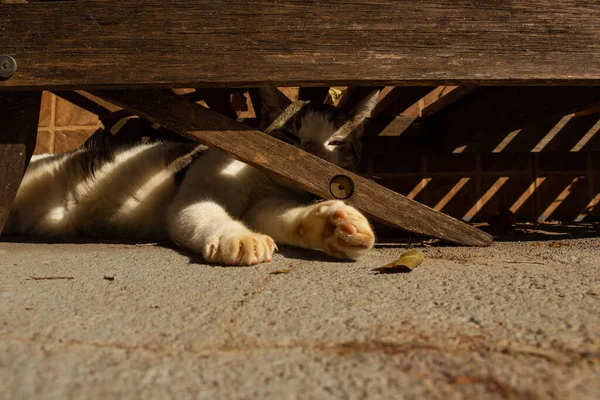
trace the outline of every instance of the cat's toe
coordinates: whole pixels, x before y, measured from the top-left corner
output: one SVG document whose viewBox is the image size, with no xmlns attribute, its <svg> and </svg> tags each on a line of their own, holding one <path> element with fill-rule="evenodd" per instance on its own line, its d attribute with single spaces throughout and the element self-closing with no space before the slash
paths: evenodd
<svg viewBox="0 0 600 400">
<path fill-rule="evenodd" d="M 206 261 L 210 263 L 214 263 L 218 262 L 219 258 L 219 239 L 217 238 L 208 243 L 204 248 L 202 253 L 203 257 Z"/>
<path fill-rule="evenodd" d="M 334 226 L 332 230 L 334 240 L 329 239 L 328 249 L 333 255 L 339 257 L 343 254 L 345 258 L 358 258 L 373 247 L 375 240 L 374 234 L 366 218 L 356 210 L 346 205 L 344 209 L 339 209 L 332 213 L 330 219 L 330 224 Z"/>
<path fill-rule="evenodd" d="M 329 200 L 314 205 L 299 225 L 297 232 L 299 237 L 305 241 L 307 247 L 318 248 L 335 257 L 345 259 L 356 259 L 364 254 L 373 247 L 375 240 L 374 234 L 368 221 L 358 210 L 338 200 Z"/>
<path fill-rule="evenodd" d="M 235 266 L 245 266 L 256 265 L 262 262 L 271 262 L 276 246 L 272 238 L 268 236 L 254 233 L 251 233 L 242 235 L 215 239 L 205 246 L 203 256 L 207 262 Z"/>
</svg>

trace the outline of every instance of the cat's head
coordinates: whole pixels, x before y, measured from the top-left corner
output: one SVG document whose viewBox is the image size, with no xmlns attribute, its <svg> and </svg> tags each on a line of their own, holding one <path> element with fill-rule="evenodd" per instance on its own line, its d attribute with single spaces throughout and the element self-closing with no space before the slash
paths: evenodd
<svg viewBox="0 0 600 400">
<path fill-rule="evenodd" d="M 348 112 L 344 112 L 331 105 L 314 103 L 309 101 L 297 101 L 293 103 L 277 89 L 264 87 L 259 89 L 262 105 L 262 115 L 267 124 L 263 127 L 269 134 L 343 168 L 350 170 L 356 170 L 359 164 L 362 148 L 361 137 L 363 133 L 363 124 L 375 106 L 379 91 L 374 91 L 352 110 Z"/>
</svg>

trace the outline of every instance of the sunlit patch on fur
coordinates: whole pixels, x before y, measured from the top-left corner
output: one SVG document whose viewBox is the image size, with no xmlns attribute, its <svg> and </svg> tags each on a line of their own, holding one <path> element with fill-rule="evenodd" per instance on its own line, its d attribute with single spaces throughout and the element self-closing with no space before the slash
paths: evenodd
<svg viewBox="0 0 600 400">
<path fill-rule="evenodd" d="M 47 218 L 51 221 L 57 223 L 62 221 L 65 217 L 66 211 L 65 207 L 61 206 L 51 209 L 48 213 Z"/>
<path fill-rule="evenodd" d="M 238 175 L 241 171 L 247 167 L 249 166 L 237 160 L 234 160 L 226 167 L 221 171 L 221 174 L 224 175 L 234 177 Z"/>
<path fill-rule="evenodd" d="M 123 213 L 132 213 L 149 198 L 149 196 L 153 195 L 159 187 L 171 179 L 171 174 L 166 172 L 156 174 L 140 187 L 129 197 L 127 199 L 119 210 Z"/>
</svg>

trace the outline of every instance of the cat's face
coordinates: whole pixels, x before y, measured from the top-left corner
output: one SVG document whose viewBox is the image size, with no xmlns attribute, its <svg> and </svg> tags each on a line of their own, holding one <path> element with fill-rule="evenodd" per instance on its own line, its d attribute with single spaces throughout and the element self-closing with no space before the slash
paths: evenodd
<svg viewBox="0 0 600 400">
<path fill-rule="evenodd" d="M 345 113 L 330 105 L 313 103 L 305 101 L 298 101 L 292 104 L 277 91 L 271 88 L 265 89 L 260 89 L 263 106 L 263 113 L 270 125 L 266 131 L 276 137 L 334 164 L 349 170 L 355 170 L 358 166 L 362 149 L 361 140 L 364 119 L 371 113 L 377 99 L 378 91 L 371 93 L 365 100 L 349 113 Z"/>
</svg>

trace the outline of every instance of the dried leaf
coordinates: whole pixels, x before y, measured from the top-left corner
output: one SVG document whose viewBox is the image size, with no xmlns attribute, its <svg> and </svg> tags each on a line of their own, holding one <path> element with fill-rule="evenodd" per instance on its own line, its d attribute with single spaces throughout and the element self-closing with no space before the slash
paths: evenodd
<svg viewBox="0 0 600 400">
<path fill-rule="evenodd" d="M 394 261 L 379 268 L 373 269 L 377 272 L 384 273 L 410 272 L 424 261 L 424 256 L 420 251 L 412 249 L 402 254 L 400 258 Z"/>
<path fill-rule="evenodd" d="M 423 262 L 424 258 L 423 254 L 420 251 L 412 249 L 402 254 L 400 258 L 384 266 L 386 268 L 390 268 L 398 266 L 404 266 L 412 270 Z"/>
<path fill-rule="evenodd" d="M 334 102 L 341 96 L 343 92 L 341 90 L 332 87 L 332 88 L 329 89 L 329 93 L 328 93 L 331 99 L 332 103 L 336 103 Z"/>
<path fill-rule="evenodd" d="M 454 380 L 459 384 L 470 384 L 479 383 L 480 381 L 481 380 L 475 377 L 463 376 L 459 376 Z"/>
<path fill-rule="evenodd" d="M 270 274 L 275 275 L 282 274 L 286 274 L 290 272 L 292 270 L 290 269 L 280 269 L 270 272 Z"/>
<path fill-rule="evenodd" d="M 564 242 L 552 242 L 547 245 L 550 247 L 558 248 L 561 247 L 570 247 L 572 244 Z"/>
</svg>

